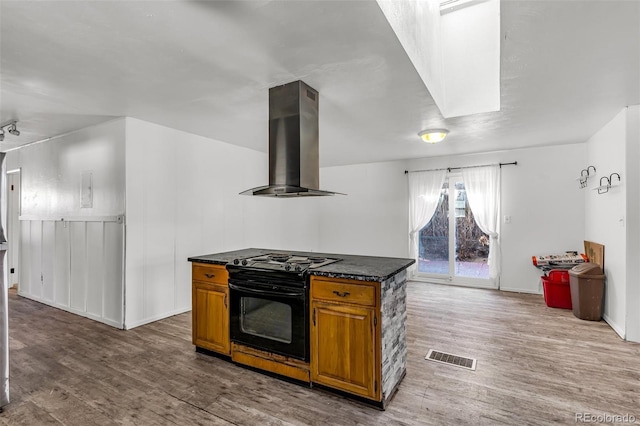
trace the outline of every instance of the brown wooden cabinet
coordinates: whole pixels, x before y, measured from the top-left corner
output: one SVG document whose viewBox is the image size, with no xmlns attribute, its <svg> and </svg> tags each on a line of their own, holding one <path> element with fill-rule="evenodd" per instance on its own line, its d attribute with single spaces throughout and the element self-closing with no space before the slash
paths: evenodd
<svg viewBox="0 0 640 426">
<path fill-rule="evenodd" d="M 310 340 L 311 352 L 310 361 L 311 381 L 320 384 L 378 401 L 380 400 L 380 336 L 379 323 L 379 284 L 352 280 L 338 280 L 312 276 L 311 281 L 311 336 Z"/>
<path fill-rule="evenodd" d="M 229 303 L 228 276 L 225 268 L 217 265 L 207 265 L 194 263 L 192 273 L 192 314 L 193 344 L 199 347 L 228 355 L 230 354 L 229 328 Z"/>
</svg>

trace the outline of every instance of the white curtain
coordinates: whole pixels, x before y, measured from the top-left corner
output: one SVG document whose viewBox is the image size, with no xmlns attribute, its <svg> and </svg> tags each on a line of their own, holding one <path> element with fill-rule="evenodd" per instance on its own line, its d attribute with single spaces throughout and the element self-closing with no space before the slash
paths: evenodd
<svg viewBox="0 0 640 426">
<path fill-rule="evenodd" d="M 499 231 L 500 183 L 500 166 L 492 166 L 469 168 L 462 169 L 462 173 L 468 201 L 469 205 L 479 228 L 490 237 L 489 254 L 488 260 L 490 279 L 495 287 L 499 287 L 500 263 Z"/>
<path fill-rule="evenodd" d="M 408 175 L 409 199 L 409 225 L 410 247 L 410 254 L 411 258 L 417 259 L 418 255 L 419 231 L 428 224 L 434 214 L 440 200 L 440 196 L 446 173 L 446 169 L 433 171 L 413 172 Z"/>
</svg>

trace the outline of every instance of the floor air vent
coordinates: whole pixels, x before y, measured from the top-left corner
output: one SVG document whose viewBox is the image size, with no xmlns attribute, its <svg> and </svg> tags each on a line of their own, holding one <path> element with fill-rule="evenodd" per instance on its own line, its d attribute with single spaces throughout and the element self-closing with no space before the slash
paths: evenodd
<svg viewBox="0 0 640 426">
<path fill-rule="evenodd" d="M 463 357 L 434 350 L 430 349 L 425 359 L 437 362 L 453 365 L 467 369 L 474 370 L 476 369 L 476 359 Z"/>
</svg>

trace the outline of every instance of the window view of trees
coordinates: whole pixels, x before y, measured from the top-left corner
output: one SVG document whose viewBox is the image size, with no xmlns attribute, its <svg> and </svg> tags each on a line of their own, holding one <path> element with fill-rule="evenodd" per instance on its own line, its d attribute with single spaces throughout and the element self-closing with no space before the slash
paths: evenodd
<svg viewBox="0 0 640 426">
<path fill-rule="evenodd" d="M 455 219 L 455 251 L 456 271 L 463 271 L 459 275 L 484 278 L 486 266 L 489 250 L 489 237 L 480 230 L 476 223 L 472 212 L 467 201 L 463 182 L 457 182 L 453 193 L 456 198 L 453 203 Z M 449 183 L 445 181 L 440 197 L 440 201 L 432 219 L 420 232 L 419 245 L 419 272 L 448 274 L 449 248 L 449 198 L 450 194 Z M 464 268 L 459 268 L 459 263 L 463 264 Z M 472 264 L 477 264 L 477 268 Z"/>
<path fill-rule="evenodd" d="M 449 260 L 449 220 L 448 215 L 449 207 L 448 182 L 445 182 L 440 195 L 440 200 L 433 217 L 427 225 L 420 231 L 419 244 L 419 258 L 431 260 Z"/>
</svg>

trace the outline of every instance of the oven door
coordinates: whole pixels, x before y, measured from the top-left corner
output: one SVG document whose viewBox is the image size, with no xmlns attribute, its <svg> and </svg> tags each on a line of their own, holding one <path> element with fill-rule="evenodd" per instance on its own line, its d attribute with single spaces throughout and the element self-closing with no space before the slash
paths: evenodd
<svg viewBox="0 0 640 426">
<path fill-rule="evenodd" d="M 309 327 L 306 287 L 294 288 L 262 283 L 254 281 L 245 281 L 229 279 L 230 295 L 230 334 L 231 340 L 237 343 L 290 357 L 308 361 L 308 335 L 307 331 Z"/>
</svg>

